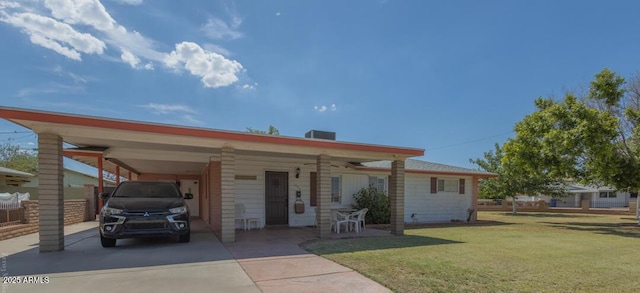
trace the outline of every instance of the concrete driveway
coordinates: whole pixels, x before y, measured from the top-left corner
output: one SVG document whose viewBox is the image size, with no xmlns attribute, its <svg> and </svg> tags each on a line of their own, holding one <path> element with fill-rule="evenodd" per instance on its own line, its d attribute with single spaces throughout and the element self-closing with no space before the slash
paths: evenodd
<svg viewBox="0 0 640 293">
<path fill-rule="evenodd" d="M 38 253 L 38 233 L 0 242 L 0 253 L 2 257 L 0 272 L 2 276 L 39 277 L 48 277 L 48 284 L 1 284 L 0 292 L 67 292 L 185 292 L 261 292 L 233 257 L 201 220 L 193 221 L 191 243 L 179 243 L 172 239 L 134 239 L 118 240 L 117 248 L 101 248 L 96 222 L 89 222 L 65 227 L 65 252 Z"/>
<path fill-rule="evenodd" d="M 191 243 L 179 243 L 173 239 L 132 239 L 118 240 L 116 248 L 101 248 L 96 222 L 87 222 L 65 227 L 65 250 L 61 252 L 38 253 L 38 233 L 0 241 L 0 275 L 5 276 L 35 277 L 48 278 L 48 284 L 1 284 L 0 293 L 27 292 L 82 292 L 215 292 L 386 292 L 390 290 L 350 269 L 316 255 L 308 253 L 298 245 L 304 241 L 317 238 L 314 230 L 303 228 L 269 229 L 245 231 L 237 231 L 237 242 L 223 245 L 201 219 L 192 221 Z M 373 228 L 360 236 L 389 236 L 387 232 L 375 235 Z"/>
</svg>

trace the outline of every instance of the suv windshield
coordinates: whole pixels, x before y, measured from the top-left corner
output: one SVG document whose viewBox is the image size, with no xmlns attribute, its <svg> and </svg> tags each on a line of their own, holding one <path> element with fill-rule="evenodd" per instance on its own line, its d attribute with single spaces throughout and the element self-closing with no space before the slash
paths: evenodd
<svg viewBox="0 0 640 293">
<path fill-rule="evenodd" d="M 141 198 L 180 198 L 181 196 L 180 192 L 173 183 L 157 182 L 128 182 L 120 185 L 114 193 L 112 197 Z"/>
</svg>

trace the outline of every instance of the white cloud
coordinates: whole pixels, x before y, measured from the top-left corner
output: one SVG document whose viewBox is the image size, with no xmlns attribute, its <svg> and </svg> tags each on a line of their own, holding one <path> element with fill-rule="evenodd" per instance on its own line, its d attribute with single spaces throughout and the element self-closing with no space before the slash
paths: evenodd
<svg viewBox="0 0 640 293">
<path fill-rule="evenodd" d="M 336 104 L 332 104 L 328 107 L 324 105 L 320 106 L 314 106 L 314 110 L 315 110 L 321 113 L 324 112 L 326 112 L 328 110 L 332 111 L 336 111 L 337 109 L 337 108 Z"/>
<path fill-rule="evenodd" d="M 66 71 L 62 68 L 63 67 L 59 65 L 48 71 L 50 71 L 60 76 L 68 77 L 74 81 L 74 83 L 79 84 L 83 84 L 88 82 L 87 78 L 76 74 L 71 72 Z"/>
<path fill-rule="evenodd" d="M 249 90 L 254 90 L 258 85 L 257 81 L 256 83 L 252 84 L 254 85 L 248 84 L 244 84 L 242 87 L 242 89 Z"/>
<path fill-rule="evenodd" d="M 276 12 L 275 14 L 276 16 L 280 16 L 282 14 L 280 12 Z"/>
<path fill-rule="evenodd" d="M 216 39 L 236 39 L 240 38 L 244 35 L 239 31 L 237 29 L 242 22 L 240 18 L 234 17 L 232 23 L 228 24 L 224 21 L 218 18 L 212 17 L 207 22 L 202 28 L 204 32 L 209 38 Z"/>
<path fill-rule="evenodd" d="M 105 56 L 105 60 L 118 60 L 136 69 L 154 70 L 154 62 L 160 62 L 173 69 L 186 69 L 193 75 L 200 77 L 205 87 L 215 88 L 227 86 L 238 81 L 237 73 L 243 72 L 241 63 L 225 58 L 230 54 L 226 49 L 213 45 L 208 45 L 206 51 L 197 44 L 189 42 L 176 43 L 174 51 L 167 53 L 156 50 L 156 42 L 134 30 L 130 30 L 116 22 L 99 0 L 30 0 L 27 5 L 23 2 L 0 0 L 0 22 L 4 22 L 19 28 L 30 37 L 32 43 L 54 51 L 71 59 L 81 61 L 83 54 L 104 55 L 109 46 L 119 51 L 119 58 L 112 56 Z M 230 15 L 229 23 L 213 17 L 204 27 L 210 37 L 235 39 L 243 35 L 237 29 L 243 20 L 227 10 Z M 143 0 L 115 0 L 127 4 L 141 4 Z M 87 30 L 92 33 L 82 32 Z"/>
<path fill-rule="evenodd" d="M 139 5 L 143 3 L 143 0 L 114 0 L 117 2 L 124 4 L 135 5 Z"/>
<path fill-rule="evenodd" d="M 182 105 L 159 104 L 154 103 L 150 103 L 145 105 L 140 105 L 138 106 L 144 108 L 148 109 L 157 114 L 169 114 L 177 112 L 187 113 L 194 114 L 197 112 L 188 106 Z"/>
<path fill-rule="evenodd" d="M 122 49 L 121 59 L 125 62 L 129 64 L 132 68 L 138 68 L 138 64 L 139 64 L 141 60 L 130 52 L 125 49 Z"/>
<path fill-rule="evenodd" d="M 84 93 L 85 87 L 82 85 L 69 85 L 52 82 L 47 84 L 39 86 L 21 89 L 18 93 L 18 97 L 27 97 L 35 95 L 48 94 L 66 94 L 64 95 Z"/>
<path fill-rule="evenodd" d="M 203 50 L 199 45 L 191 42 L 183 42 L 176 45 L 176 48 L 165 58 L 164 62 L 168 67 L 178 69 L 186 69 L 193 75 L 200 77 L 204 86 L 214 88 L 226 86 L 232 84 L 238 80 L 237 73 L 243 69 L 242 65 L 236 61 L 227 59 L 223 56 L 217 53 Z"/>
<path fill-rule="evenodd" d="M 102 54 L 106 47 L 105 43 L 93 36 L 87 33 L 80 33 L 68 24 L 63 23 L 51 18 L 27 12 L 27 13 L 4 14 L 0 20 L 22 29 L 25 33 L 29 35 L 31 42 L 54 51 L 73 60 L 81 60 L 80 52 L 88 54 Z"/>
<path fill-rule="evenodd" d="M 215 52 L 222 55 L 227 57 L 231 55 L 231 52 L 224 48 L 220 46 L 213 44 L 212 44 L 206 43 L 208 44 L 204 44 L 203 47 L 204 49 L 210 51 Z"/>
</svg>

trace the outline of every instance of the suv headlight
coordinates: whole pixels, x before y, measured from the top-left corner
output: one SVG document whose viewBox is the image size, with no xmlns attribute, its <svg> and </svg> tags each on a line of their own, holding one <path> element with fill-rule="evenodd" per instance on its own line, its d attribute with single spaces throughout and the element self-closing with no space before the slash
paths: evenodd
<svg viewBox="0 0 640 293">
<path fill-rule="evenodd" d="M 102 212 L 102 214 L 107 216 L 110 215 L 117 215 L 122 213 L 124 211 L 120 209 L 118 209 L 107 207 L 103 207 Z"/>
<path fill-rule="evenodd" d="M 183 214 L 187 213 L 187 207 L 185 206 L 180 206 L 182 207 L 178 207 L 169 209 L 169 212 L 173 214 Z"/>
</svg>

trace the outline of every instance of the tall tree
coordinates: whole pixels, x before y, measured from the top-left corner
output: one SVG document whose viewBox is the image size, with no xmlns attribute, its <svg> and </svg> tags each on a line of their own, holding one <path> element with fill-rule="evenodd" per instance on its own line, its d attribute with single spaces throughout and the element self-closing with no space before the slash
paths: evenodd
<svg viewBox="0 0 640 293">
<path fill-rule="evenodd" d="M 586 103 L 577 99 L 571 94 L 567 94 L 563 100 L 558 102 L 548 99 L 538 98 L 535 102 L 537 111 L 527 116 L 515 126 L 516 136 L 505 143 L 504 148 L 505 154 L 503 160 L 526 174 L 543 176 L 549 180 L 557 182 L 562 182 L 567 179 L 571 179 L 581 182 L 601 185 L 608 182 L 615 174 L 615 148 L 613 143 L 617 136 L 617 118 L 609 113 L 588 107 Z"/>
<path fill-rule="evenodd" d="M 279 136 L 280 134 L 278 129 L 272 125 L 270 125 L 267 131 L 264 130 L 254 129 L 250 127 L 248 127 L 247 126 L 246 131 L 250 133 L 263 134 L 270 135 Z"/>
<path fill-rule="evenodd" d="M 36 174 L 38 169 L 38 161 L 36 153 L 34 151 L 21 149 L 18 145 L 12 144 L 7 142 L 0 145 L 0 166 L 8 168 L 33 174 Z"/>
</svg>

